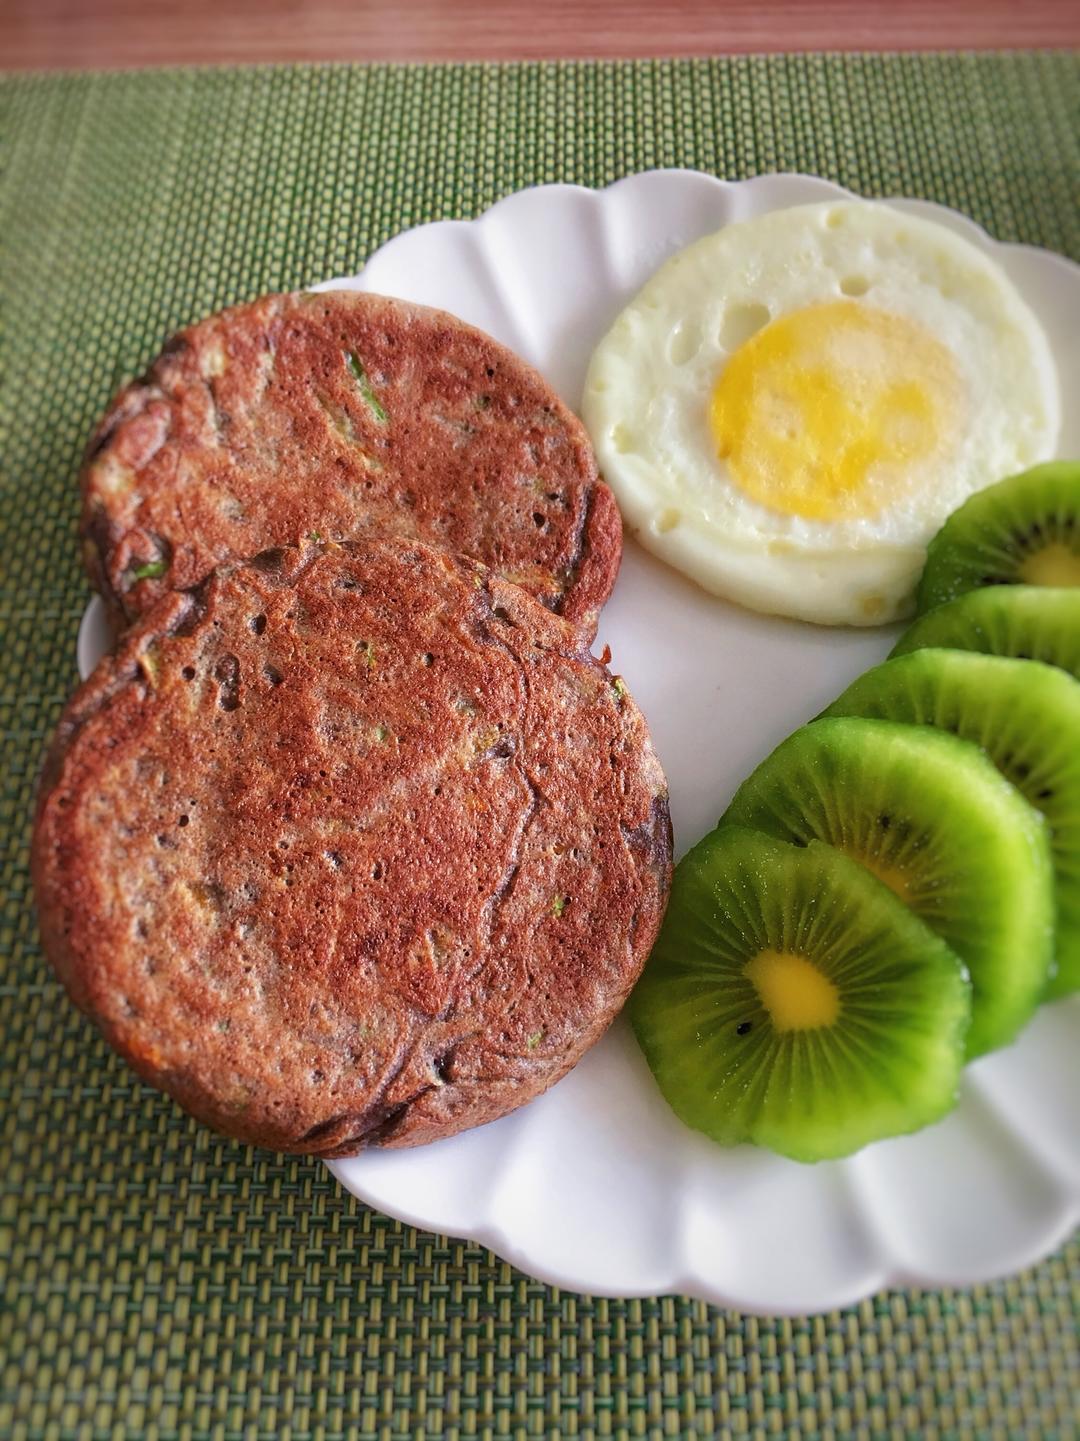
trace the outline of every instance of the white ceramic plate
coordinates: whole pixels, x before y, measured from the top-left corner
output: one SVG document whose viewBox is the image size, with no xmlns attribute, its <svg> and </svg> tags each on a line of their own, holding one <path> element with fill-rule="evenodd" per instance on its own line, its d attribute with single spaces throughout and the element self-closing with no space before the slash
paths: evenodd
<svg viewBox="0 0 1080 1441">
<path fill-rule="evenodd" d="M 853 1302 L 890 1284 L 966 1285 L 1016 1270 L 1052 1251 L 1080 1219 L 1080 997 L 1043 1009 L 1016 1044 L 967 1068 L 959 1107 L 946 1121 L 913 1137 L 879 1143 L 844 1161 L 808 1167 L 747 1147 L 724 1151 L 680 1125 L 659 1094 L 625 1023 L 619 1022 L 573 1073 L 540 1100 L 499 1122 L 424 1149 L 365 1155 L 330 1165 L 341 1184 L 367 1202 L 408 1223 L 484 1243 L 531 1275 L 579 1291 L 624 1296 L 676 1291 L 760 1313 L 807 1313 Z M 821 179 L 783 174 L 732 184 L 689 171 L 656 171 L 630 177 L 602 192 L 551 185 L 513 194 L 475 221 L 432 223 L 398 236 L 376 253 L 359 275 L 326 285 L 378 291 L 445 308 L 488 331 L 535 364 L 576 408 L 590 352 L 626 300 L 671 252 L 728 222 L 785 206 L 847 195 Z M 618 586 L 602 620 L 600 636 L 648 718 L 670 782 L 677 851 L 683 852 L 713 825 L 739 782 L 771 748 L 888 652 L 894 632 L 829 630 L 758 616 L 709 597 L 628 542 Z M 938 220 L 995 254 L 1052 336 L 1064 396 L 1080 394 L 1080 267 L 1035 248 L 999 245 L 957 213 L 922 202 L 896 201 L 900 208 Z M 101 614 L 93 607 L 79 636 L 83 673 L 102 650 Z M 1080 412 L 1067 413 L 1061 454 L 1080 454 Z"/>
</svg>

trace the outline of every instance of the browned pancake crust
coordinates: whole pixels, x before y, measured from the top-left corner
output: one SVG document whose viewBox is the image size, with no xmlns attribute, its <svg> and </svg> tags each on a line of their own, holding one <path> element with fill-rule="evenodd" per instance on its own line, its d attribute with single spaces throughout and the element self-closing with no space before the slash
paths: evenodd
<svg viewBox="0 0 1080 1441">
<path fill-rule="evenodd" d="M 593 635 L 599 610 L 613 587 L 621 552 L 621 523 L 611 491 L 599 480 L 591 447 L 581 424 L 535 371 L 487 335 L 444 313 L 379 296 L 339 291 L 271 296 L 212 316 L 176 335 L 143 378 L 122 390 L 92 438 L 82 474 L 84 556 L 91 578 L 120 624 L 142 613 L 166 590 L 193 587 L 217 564 L 305 538 L 349 539 L 370 526 L 451 549 L 484 561 Z"/>
<path fill-rule="evenodd" d="M 137 1071 L 210 1125 L 254 1144 L 327 1156 L 425 1142 L 503 1115 L 557 1081 L 601 1034 L 624 1001 L 652 945 L 669 891 L 671 847 L 665 783 L 640 712 L 574 629 L 490 570 L 407 541 L 376 540 L 287 550 L 215 572 L 195 593 L 172 592 L 128 632 L 68 704 L 42 778 L 33 846 L 34 881 L 45 950 L 73 997 Z"/>
</svg>

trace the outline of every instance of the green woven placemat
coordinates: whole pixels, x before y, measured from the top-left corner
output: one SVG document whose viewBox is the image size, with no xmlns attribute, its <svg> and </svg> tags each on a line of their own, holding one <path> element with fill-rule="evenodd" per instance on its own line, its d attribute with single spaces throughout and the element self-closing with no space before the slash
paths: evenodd
<svg viewBox="0 0 1080 1441">
<path fill-rule="evenodd" d="M 44 739 L 72 682 L 75 631 L 86 597 L 75 549 L 75 466 L 88 428 L 119 381 L 139 370 L 176 325 L 231 301 L 357 269 L 373 248 L 403 227 L 438 217 L 471 217 L 515 187 L 560 179 L 601 186 L 634 169 L 681 164 L 736 178 L 771 169 L 811 170 L 871 195 L 905 192 L 961 207 L 1001 238 L 1031 241 L 1080 257 L 1080 56 L 786 58 L 614 65 L 213 71 L 16 79 L 0 82 L 0 465 L 0 726 L 3 730 L 0 1105 L 3 1109 L 0 1166 L 0 1436 L 22 1438 L 652 1435 L 1064 1438 L 1080 1435 L 1080 1244 L 1018 1278 L 966 1292 L 894 1293 L 814 1321 L 759 1321 L 676 1297 L 616 1303 L 557 1292 L 529 1280 L 478 1247 L 439 1239 L 387 1220 L 344 1195 L 321 1166 L 253 1152 L 213 1137 L 132 1077 L 71 1008 L 39 957 L 24 865 L 32 785 Z"/>
</svg>

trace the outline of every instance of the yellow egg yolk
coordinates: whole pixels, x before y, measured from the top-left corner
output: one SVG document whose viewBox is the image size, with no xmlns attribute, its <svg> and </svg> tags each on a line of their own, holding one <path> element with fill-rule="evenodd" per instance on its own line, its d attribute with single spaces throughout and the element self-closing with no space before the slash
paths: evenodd
<svg viewBox="0 0 1080 1441">
<path fill-rule="evenodd" d="M 840 1008 L 839 994 L 833 981 L 822 973 L 809 959 L 795 953 L 764 949 L 755 955 L 744 967 L 744 973 L 752 983 L 776 1030 L 783 1031 L 812 1029 L 831 1025 L 837 1018 Z"/>
<path fill-rule="evenodd" d="M 907 318 L 847 299 L 821 303 L 781 316 L 762 328 L 731 355 L 711 395 L 710 422 L 718 454 L 745 495 L 775 511 L 820 520 L 876 516 L 912 489 L 928 466 L 947 458 L 958 436 L 962 409 L 962 385 L 953 355 L 922 326 Z"/>
</svg>

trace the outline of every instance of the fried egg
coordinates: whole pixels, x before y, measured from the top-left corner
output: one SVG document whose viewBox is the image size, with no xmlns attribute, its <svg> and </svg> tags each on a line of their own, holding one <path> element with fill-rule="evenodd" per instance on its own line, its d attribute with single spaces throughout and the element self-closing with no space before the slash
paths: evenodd
<svg viewBox="0 0 1080 1441">
<path fill-rule="evenodd" d="M 874 625 L 908 615 L 928 542 L 950 512 L 976 490 L 1053 455 L 1060 421 L 1056 372 L 1047 337 L 1008 277 L 983 251 L 943 226 L 870 201 L 797 206 L 726 227 L 683 250 L 660 268 L 620 315 L 591 358 L 582 409 L 605 478 L 614 489 L 628 525 L 646 546 L 711 591 L 760 610 L 828 624 Z"/>
</svg>

